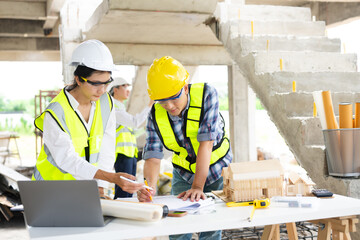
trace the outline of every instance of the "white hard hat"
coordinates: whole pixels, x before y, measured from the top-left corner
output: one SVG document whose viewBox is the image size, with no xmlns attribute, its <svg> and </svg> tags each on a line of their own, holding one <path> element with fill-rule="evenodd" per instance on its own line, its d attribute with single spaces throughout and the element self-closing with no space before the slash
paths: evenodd
<svg viewBox="0 0 360 240">
<path fill-rule="evenodd" d="M 120 77 L 114 77 L 114 81 L 112 83 L 113 86 L 117 86 L 124 85 L 126 84 L 131 85 L 131 84 L 127 79 Z"/>
<path fill-rule="evenodd" d="M 108 89 L 109 92 L 113 87 L 115 87 L 127 84 L 130 85 L 132 84 L 126 79 L 121 77 L 114 77 L 113 79 L 115 80 L 111 82 L 107 89 Z"/>
<path fill-rule="evenodd" d="M 96 70 L 105 71 L 114 71 L 116 70 L 111 53 L 107 46 L 99 40 L 87 40 L 80 44 L 73 52 L 71 60 L 70 65 L 75 66 L 82 65 Z"/>
</svg>

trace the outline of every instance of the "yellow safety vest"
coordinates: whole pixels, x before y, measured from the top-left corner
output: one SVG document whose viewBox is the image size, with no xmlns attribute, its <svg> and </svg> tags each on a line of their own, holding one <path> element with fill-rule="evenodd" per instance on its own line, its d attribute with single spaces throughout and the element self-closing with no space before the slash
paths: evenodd
<svg viewBox="0 0 360 240">
<path fill-rule="evenodd" d="M 180 146 L 180 142 L 174 133 L 172 126 L 172 122 L 166 110 L 159 104 L 154 104 L 151 112 L 154 123 L 155 129 L 165 148 L 173 152 L 172 162 L 175 167 L 181 168 L 191 173 L 195 173 L 196 169 L 196 158 L 200 144 L 197 139 L 199 127 L 204 115 L 203 105 L 204 93 L 207 85 L 203 83 L 197 83 L 189 85 L 190 102 L 188 111 L 185 114 L 185 137 L 190 141 L 193 153 L 193 157 L 189 157 L 187 150 L 184 147 Z M 230 143 L 223 128 L 223 136 L 221 140 L 217 145 L 213 146 L 210 163 L 211 166 L 226 156 L 230 148 Z"/>
<path fill-rule="evenodd" d="M 131 158 L 137 158 L 138 154 L 138 151 L 136 142 L 136 138 L 134 132 L 132 128 L 119 125 L 116 130 L 116 154 L 118 154 L 119 153 Z"/>
<path fill-rule="evenodd" d="M 43 131 L 43 124 L 45 113 L 49 113 L 63 131 L 68 134 L 73 144 L 75 150 L 81 158 L 96 166 L 98 163 L 100 150 L 103 137 L 104 131 L 108 122 L 113 105 L 111 98 L 107 93 L 102 95 L 98 101 L 96 101 L 96 107 L 91 128 L 89 133 L 78 115 L 72 107 L 63 89 L 50 103 L 49 105 L 43 113 L 35 119 L 35 127 L 42 131 Z M 44 144 L 38 157 L 32 178 L 32 180 L 74 180 L 75 178 L 69 173 L 58 167 L 45 143 Z"/>
</svg>

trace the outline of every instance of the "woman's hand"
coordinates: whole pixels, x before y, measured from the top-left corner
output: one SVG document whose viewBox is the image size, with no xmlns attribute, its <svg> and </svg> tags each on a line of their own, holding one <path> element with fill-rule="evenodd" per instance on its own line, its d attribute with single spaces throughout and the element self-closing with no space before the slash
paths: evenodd
<svg viewBox="0 0 360 240">
<path fill-rule="evenodd" d="M 120 178 L 120 176 L 122 176 L 126 178 L 131 180 L 136 181 L 136 177 L 127 173 L 119 172 L 120 173 L 115 173 L 114 183 L 118 185 L 122 190 L 127 192 L 129 193 L 133 193 L 141 189 L 144 185 L 143 183 L 134 183 Z"/>
<path fill-rule="evenodd" d="M 131 180 L 135 181 L 136 177 L 132 175 L 125 173 L 121 172 L 117 173 L 112 173 L 104 171 L 99 169 L 96 173 L 94 177 L 94 178 L 104 180 L 109 182 L 114 183 L 119 186 L 122 190 L 127 192 L 129 193 L 133 193 L 141 189 L 144 185 L 143 183 L 135 183 L 119 178 L 122 176 Z"/>
<path fill-rule="evenodd" d="M 181 198 L 185 201 L 189 198 L 192 203 L 195 199 L 195 201 L 199 201 L 201 199 L 205 200 L 206 198 L 205 194 L 204 193 L 201 188 L 192 188 L 188 190 L 181 193 L 176 197 Z"/>
</svg>

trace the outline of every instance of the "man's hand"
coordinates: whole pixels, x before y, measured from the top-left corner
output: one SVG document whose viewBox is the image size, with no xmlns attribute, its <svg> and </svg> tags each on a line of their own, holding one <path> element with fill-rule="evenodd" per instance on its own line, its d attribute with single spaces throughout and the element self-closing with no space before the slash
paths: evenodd
<svg viewBox="0 0 360 240">
<path fill-rule="evenodd" d="M 202 190 L 203 189 L 197 188 L 194 188 L 190 189 L 181 193 L 176 197 L 181 198 L 185 201 L 189 198 L 191 202 L 198 201 L 201 199 L 205 200 L 207 198 Z"/>
<path fill-rule="evenodd" d="M 143 188 L 138 191 L 137 192 L 137 197 L 140 203 L 141 202 L 151 202 L 150 196 L 154 196 L 156 192 L 155 188 L 153 186 L 151 191 L 149 188 L 149 191 L 147 189 Z M 150 193 L 148 192 L 150 191 Z"/>
</svg>

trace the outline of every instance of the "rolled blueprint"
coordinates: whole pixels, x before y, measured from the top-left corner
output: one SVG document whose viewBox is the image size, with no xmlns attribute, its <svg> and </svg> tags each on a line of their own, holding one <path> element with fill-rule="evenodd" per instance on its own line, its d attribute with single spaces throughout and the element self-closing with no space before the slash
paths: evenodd
<svg viewBox="0 0 360 240">
<path fill-rule="evenodd" d="M 322 129 L 327 129 L 327 127 L 325 115 L 324 106 L 322 96 L 322 91 L 315 91 L 314 93 L 313 91 L 313 96 L 316 107 L 317 112 L 319 117 Z"/>
<path fill-rule="evenodd" d="M 339 103 L 339 124 L 341 129 L 340 132 L 340 148 L 341 158 L 343 166 L 343 169 L 345 174 L 349 173 L 353 173 L 353 132 L 352 128 L 353 124 L 352 117 L 353 116 L 352 111 L 352 104 L 347 102 L 342 102 L 344 103 Z"/>
<path fill-rule="evenodd" d="M 144 203 L 134 202 L 130 202 L 115 200 L 107 200 L 101 199 L 101 203 L 102 211 L 104 216 L 109 216 L 122 218 L 143 221 L 157 221 L 161 219 L 163 215 L 167 216 L 167 206 L 165 205 L 163 206 L 158 204 Z"/>
</svg>

